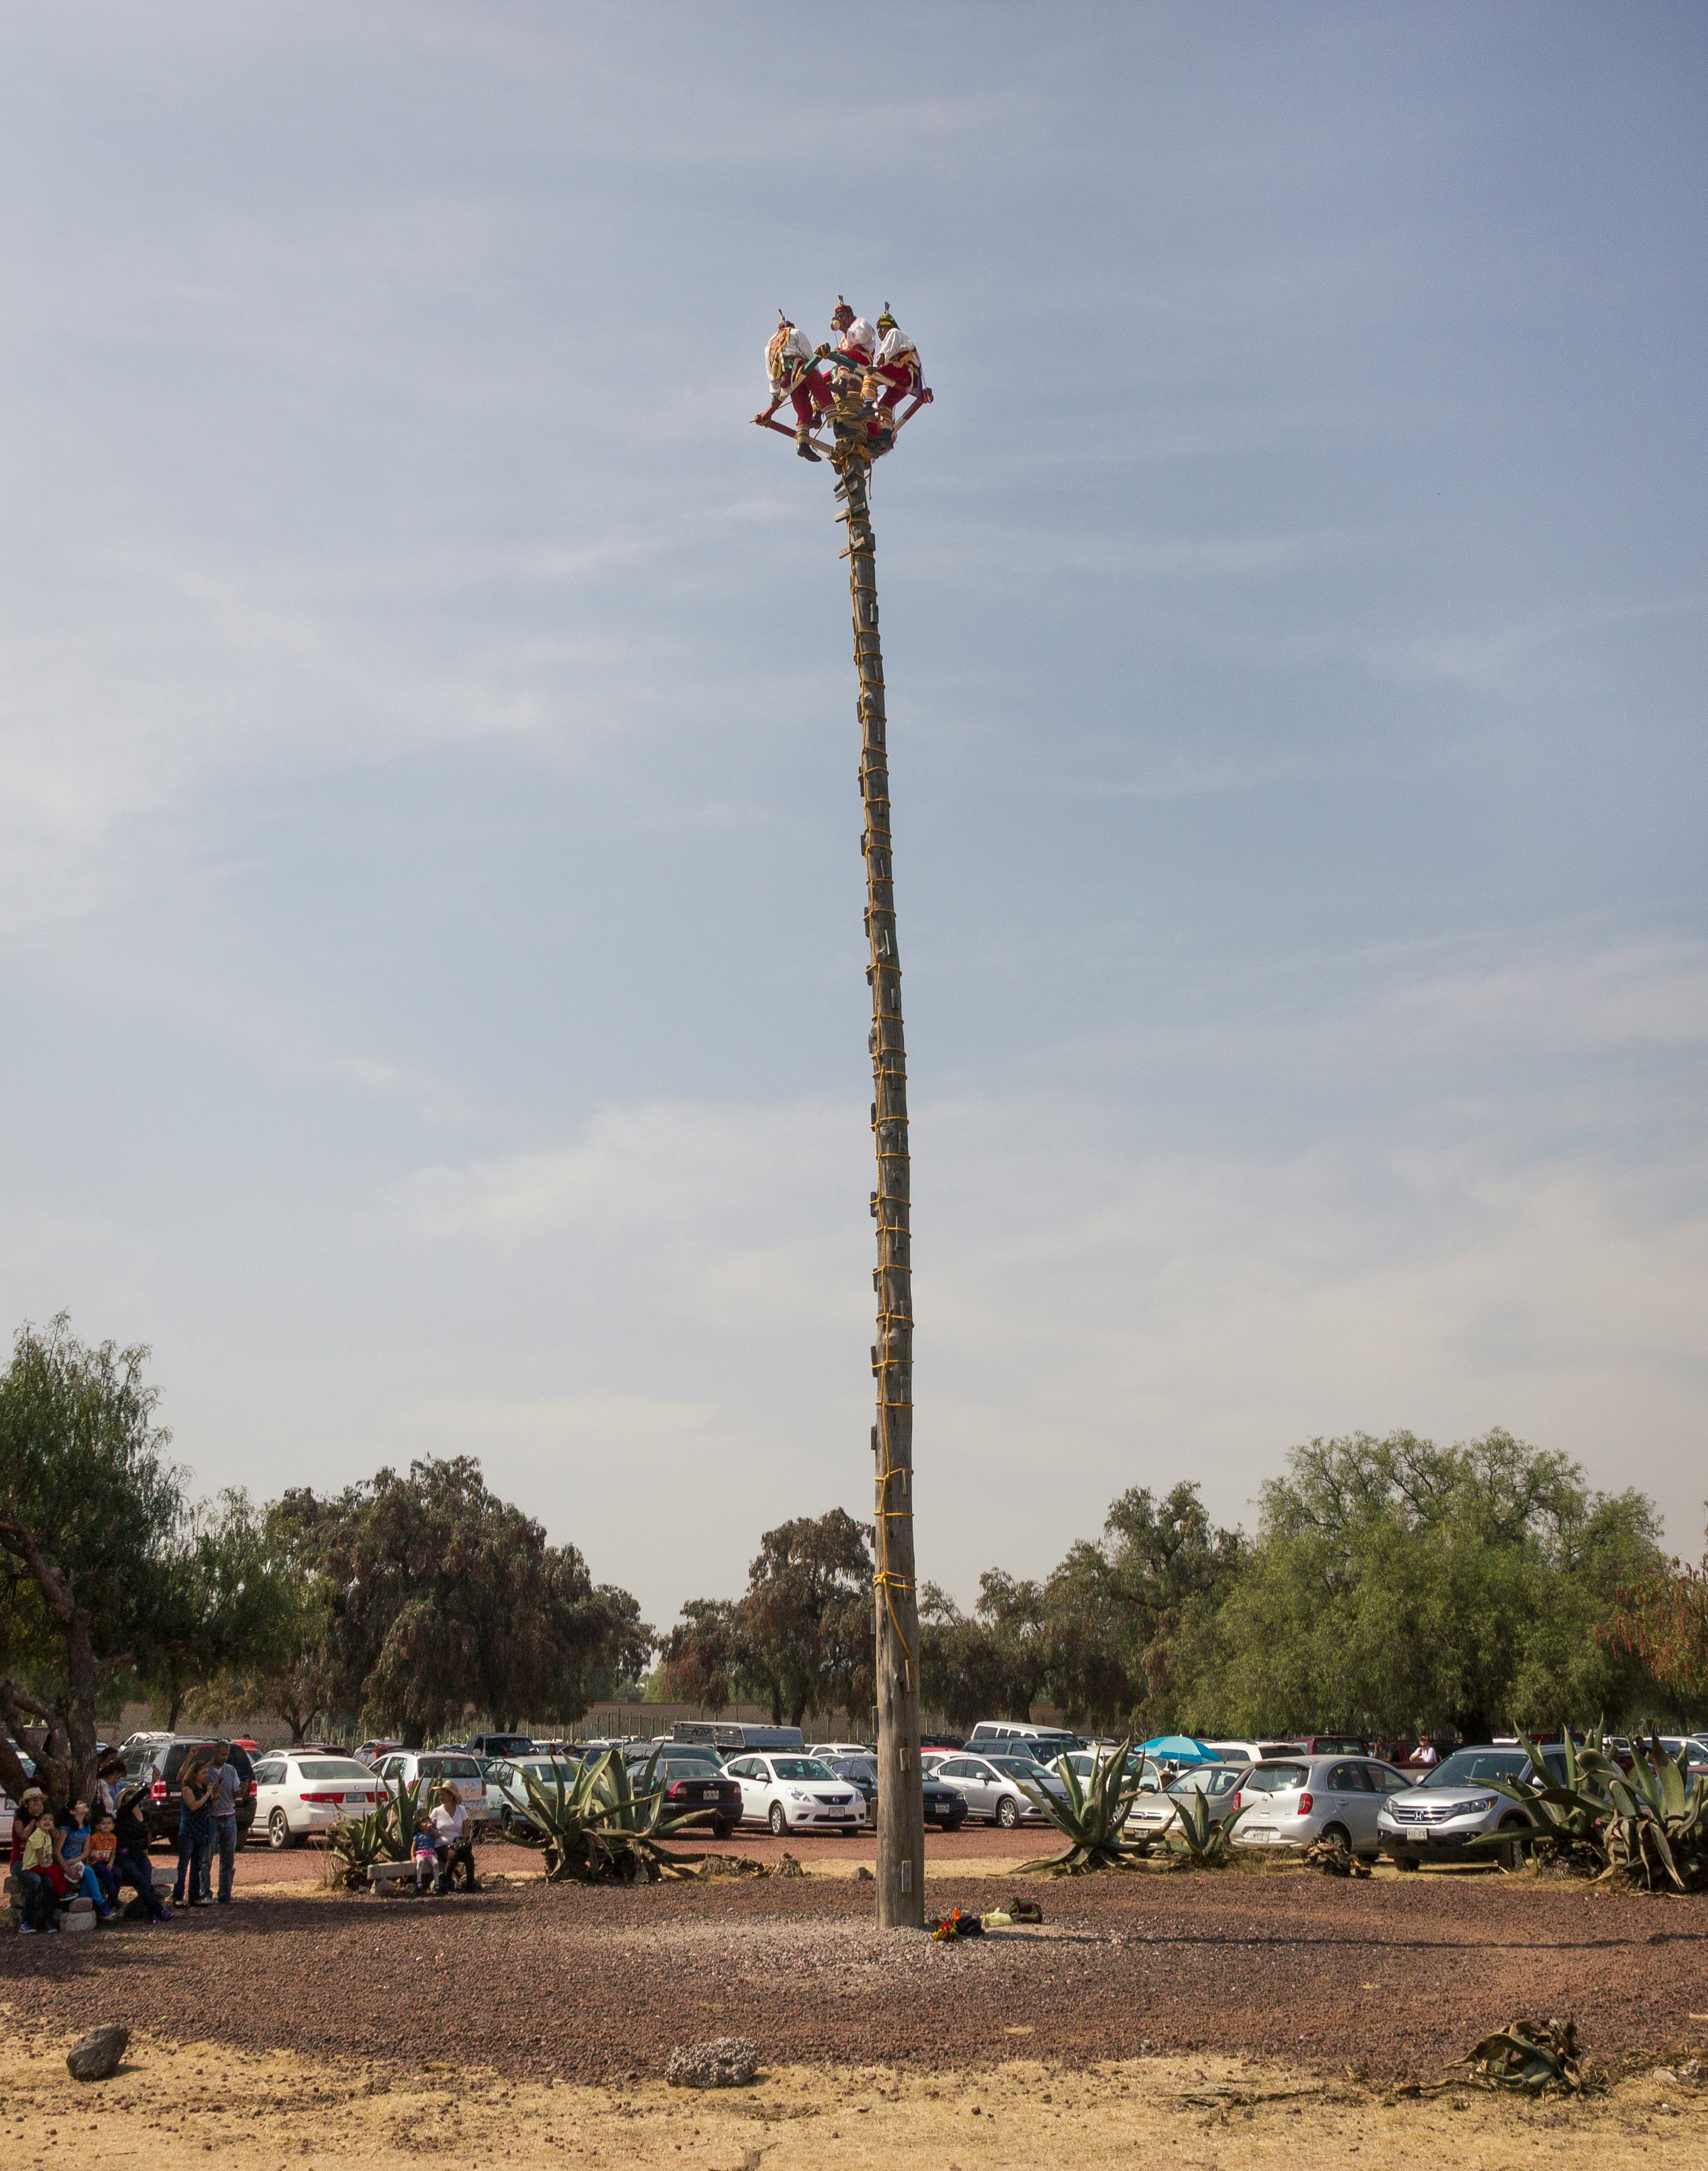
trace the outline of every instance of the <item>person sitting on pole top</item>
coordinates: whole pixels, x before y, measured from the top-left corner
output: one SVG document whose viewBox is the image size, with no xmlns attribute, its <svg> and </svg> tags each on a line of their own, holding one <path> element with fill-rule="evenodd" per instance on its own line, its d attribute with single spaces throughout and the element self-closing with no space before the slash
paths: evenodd
<svg viewBox="0 0 1708 2171">
<path fill-rule="evenodd" d="M 779 323 L 768 345 L 765 356 L 774 410 L 786 396 L 792 405 L 796 420 L 795 441 L 798 455 L 816 463 L 820 458 L 808 440 L 817 407 L 827 403 L 827 393 L 822 399 L 815 399 L 814 392 L 818 383 L 817 358 L 811 340 L 779 311 Z"/>
<path fill-rule="evenodd" d="M 887 306 L 877 321 L 879 342 L 873 361 L 872 372 L 886 386 L 879 405 L 891 412 L 904 398 L 922 389 L 922 370 L 918 350 L 911 336 L 902 330 Z"/>
<path fill-rule="evenodd" d="M 831 327 L 838 335 L 837 346 L 822 345 L 817 350 L 819 359 L 828 359 L 833 366 L 857 370 L 863 373 L 871 366 L 878 340 L 876 328 L 856 313 L 840 295 L 837 307 L 832 313 Z"/>
</svg>

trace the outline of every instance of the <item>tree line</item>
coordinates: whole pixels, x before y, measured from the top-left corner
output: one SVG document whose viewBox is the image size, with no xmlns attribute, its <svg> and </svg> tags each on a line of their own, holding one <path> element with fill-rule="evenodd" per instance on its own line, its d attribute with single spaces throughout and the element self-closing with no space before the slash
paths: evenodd
<svg viewBox="0 0 1708 2171">
<path fill-rule="evenodd" d="M 1708 1710 L 1708 1573 L 1664 1558 L 1654 1504 L 1639 1491 L 1593 1492 L 1571 1460 L 1497 1431 L 1446 1448 L 1405 1432 L 1314 1440 L 1291 1451 L 1286 1473 L 1263 1486 L 1255 1535 L 1214 1525 L 1194 1483 L 1125 1492 L 1111 1504 L 1100 1538 L 1079 1541 L 1041 1580 L 988 1569 L 970 1612 L 930 1583 L 921 1589 L 921 1697 L 928 1712 L 961 1730 L 981 1718 L 1025 1718 L 1038 1703 L 1063 1711 L 1074 1726 L 1145 1736 L 1172 1730 L 1233 1739 L 1308 1730 L 1475 1739 L 1571 1718 L 1677 1725 Z M 692 1601 L 665 1638 L 652 1692 L 713 1706 L 751 1697 L 798 1723 L 808 1712 L 865 1713 L 873 1664 L 870 1531 L 839 1510 L 767 1532 L 741 1600 Z"/>
<path fill-rule="evenodd" d="M 246 1713 L 276 1715 L 293 1734 L 357 1727 L 418 1745 L 480 1715 L 506 1729 L 520 1717 L 565 1726 L 613 1694 L 644 1693 L 715 1710 L 752 1699 L 795 1725 L 842 1709 L 856 1725 L 870 1713 L 875 1678 L 871 1530 L 839 1508 L 764 1531 L 740 1598 L 691 1600 L 661 1643 L 629 1592 L 594 1580 L 581 1552 L 490 1491 L 472 1458 L 424 1458 L 327 1495 L 297 1488 L 260 1507 L 239 1491 L 194 1502 L 143 1373 L 145 1351 L 81 1343 L 63 1319 L 21 1331 L 0 1384 L 0 1782 L 15 1798 L 24 1782 L 15 1741 L 56 1801 L 90 1785 L 99 1714 L 143 1694 L 171 1729 Z M 1679 1724 L 1708 1711 L 1708 1573 L 1663 1557 L 1654 1506 L 1641 1492 L 1595 1493 L 1572 1461 L 1498 1432 L 1444 1449 L 1405 1432 L 1309 1441 L 1262 1490 L 1256 1533 L 1217 1527 L 1192 1483 L 1122 1493 L 1102 1526 L 1036 1581 L 990 1568 L 969 1611 L 932 1584 L 921 1589 L 921 1683 L 926 1709 L 957 1727 L 1052 1705 L 1088 1729 L 1242 1736 L 1305 1729 L 1475 1737 L 1571 1718 Z"/>
<path fill-rule="evenodd" d="M 31 1756 L 50 1798 L 60 1802 L 91 1786 L 99 1720 L 132 1696 L 146 1696 L 169 1726 L 239 1713 L 277 1716 L 299 1740 L 318 1724 L 360 1725 L 417 1745 L 475 1712 L 506 1725 L 520 1715 L 569 1722 L 644 1668 L 656 1640 L 629 1592 L 595 1582 L 576 1547 L 548 1545 L 542 1525 L 490 1492 L 472 1458 L 423 1459 L 326 1496 L 303 1488 L 258 1508 L 240 1491 L 194 1503 L 142 1373 L 146 1351 L 80 1343 L 62 1317 L 44 1329 L 24 1328 L 0 1384 L 0 1784 L 16 1799 L 26 1782 L 14 1741 Z"/>
</svg>

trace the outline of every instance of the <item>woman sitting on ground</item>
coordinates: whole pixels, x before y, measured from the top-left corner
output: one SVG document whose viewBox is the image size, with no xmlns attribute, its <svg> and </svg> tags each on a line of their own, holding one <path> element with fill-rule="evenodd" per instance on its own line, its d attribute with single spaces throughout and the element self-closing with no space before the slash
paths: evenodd
<svg viewBox="0 0 1708 2171">
<path fill-rule="evenodd" d="M 440 1803 L 431 1814 L 440 1868 L 434 1890 L 441 1894 L 450 1891 L 457 1868 L 460 1863 L 464 1872 L 464 1890 L 470 1892 L 478 1889 L 468 1823 L 468 1814 L 457 1788 L 447 1782 L 440 1788 Z"/>
</svg>

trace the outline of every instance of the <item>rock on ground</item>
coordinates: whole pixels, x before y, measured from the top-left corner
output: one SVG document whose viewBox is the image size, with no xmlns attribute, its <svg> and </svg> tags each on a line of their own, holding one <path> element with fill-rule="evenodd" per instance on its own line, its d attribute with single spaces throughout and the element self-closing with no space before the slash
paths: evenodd
<svg viewBox="0 0 1708 2171">
<path fill-rule="evenodd" d="M 110 2078 L 117 2068 L 130 2040 L 130 2029 L 123 2024 L 110 2024 L 95 2029 L 78 2040 L 67 2056 L 67 2065 L 72 2077 L 80 2081 L 94 2081 Z"/>
<path fill-rule="evenodd" d="M 672 2052 L 666 2077 L 672 2086 L 707 2088 L 750 2085 L 757 2077 L 759 2063 L 754 2042 L 746 2038 L 722 2038 L 702 2044 L 679 2047 Z"/>
</svg>

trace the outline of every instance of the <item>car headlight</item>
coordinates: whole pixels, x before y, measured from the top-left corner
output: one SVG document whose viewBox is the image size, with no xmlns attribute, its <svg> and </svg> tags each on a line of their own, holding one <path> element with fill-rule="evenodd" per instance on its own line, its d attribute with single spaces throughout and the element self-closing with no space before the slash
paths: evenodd
<svg viewBox="0 0 1708 2171">
<path fill-rule="evenodd" d="M 806 1795 L 800 1788 L 790 1788 L 790 1798 L 796 1801 L 802 1801 L 807 1798 Z"/>
<path fill-rule="evenodd" d="M 1470 1800 L 1457 1807 L 1452 1814 L 1455 1816 L 1484 1814 L 1496 1806 L 1498 1797 L 1488 1796 Z"/>
</svg>

